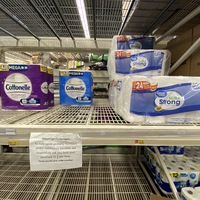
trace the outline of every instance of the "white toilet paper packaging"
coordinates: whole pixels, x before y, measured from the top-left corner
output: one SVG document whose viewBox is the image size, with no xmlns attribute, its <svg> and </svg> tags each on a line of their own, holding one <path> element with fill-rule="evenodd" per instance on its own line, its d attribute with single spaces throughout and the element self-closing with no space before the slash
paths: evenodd
<svg viewBox="0 0 200 200">
<path fill-rule="evenodd" d="M 196 100 L 200 98 L 200 77 L 179 77 L 157 76 L 148 77 L 142 76 L 132 77 L 125 77 L 122 87 L 123 95 L 123 113 L 123 118 L 129 122 L 138 123 L 191 123 L 200 122 L 200 102 Z"/>
<path fill-rule="evenodd" d="M 170 174 L 172 180 L 178 192 L 180 192 L 182 188 L 187 187 L 193 187 L 197 185 L 196 181 L 194 182 L 193 179 L 196 180 L 198 180 L 197 179 L 199 176 L 198 172 L 195 172 L 195 173 L 188 170 L 189 169 L 185 167 L 187 166 L 183 166 L 178 163 L 171 163 L 167 161 L 165 161 L 166 166 Z M 156 167 L 156 177 L 155 175 L 156 181 L 162 191 L 166 194 L 170 194 L 172 193 L 170 185 L 164 171 L 163 170 L 158 164 Z"/>
<path fill-rule="evenodd" d="M 200 193 L 200 187 L 199 186 L 194 188 L 196 189 L 194 190 L 198 191 L 199 195 Z"/>
<path fill-rule="evenodd" d="M 172 156 L 166 155 L 168 156 L 163 156 L 163 159 L 168 170 L 170 174 L 171 178 L 175 185 L 178 191 L 180 192 L 183 187 L 194 187 L 198 185 L 199 175 L 199 171 L 196 167 L 191 165 L 184 157 L 176 156 L 178 155 Z M 163 192 L 167 194 L 171 193 L 171 190 L 170 185 L 164 172 L 160 164 L 158 163 L 157 162 L 156 169 L 156 180 L 159 186 L 162 190 Z"/>
<path fill-rule="evenodd" d="M 110 104 L 115 111 L 115 108 L 114 99 L 116 95 L 114 93 L 114 81 L 111 81 L 109 85 L 109 89 L 108 93 L 109 99 Z"/>
<path fill-rule="evenodd" d="M 139 37 L 128 35 L 127 36 L 123 35 L 117 35 L 113 37 L 112 41 L 111 50 L 121 50 L 134 49 L 153 49 L 154 47 L 155 38 L 153 37 L 143 36 Z"/>
<path fill-rule="evenodd" d="M 50 67 L 47 68 L 48 72 L 47 80 L 48 84 L 48 103 L 49 107 L 55 106 L 54 105 L 54 82 L 53 73 L 53 69 Z"/>
<path fill-rule="evenodd" d="M 181 193 L 181 199 L 184 200 L 199 200 L 200 198 L 200 193 L 195 189 L 191 187 L 184 187 L 186 188 L 182 188 Z"/>
<path fill-rule="evenodd" d="M 92 73 L 89 71 L 74 71 L 60 70 L 59 74 L 60 86 L 60 104 L 67 105 L 91 105 L 93 100 L 93 96 L 92 89 L 93 84 Z"/>
<path fill-rule="evenodd" d="M 141 49 L 143 50 L 123 50 L 111 51 L 109 55 L 108 62 L 108 67 L 109 75 L 111 79 L 114 79 L 116 74 L 124 74 L 143 75 L 167 75 L 169 71 L 170 66 L 171 58 L 170 52 L 166 50 L 145 50 Z"/>
<path fill-rule="evenodd" d="M 124 77 L 124 75 L 116 75 L 114 81 L 113 79 L 110 83 L 109 93 L 109 97 L 111 105 L 115 112 L 116 112 L 121 115 L 120 111 L 121 109 L 121 94 L 123 91 L 121 90 L 122 82 L 122 81 Z"/>
<path fill-rule="evenodd" d="M 0 66 L 1 81 L 2 101 L 2 108 L 8 110 L 13 110 L 11 109 L 20 110 L 42 110 L 48 108 L 48 95 L 47 72 L 47 68 L 43 65 L 36 65 L 16 64 L 4 64 Z"/>
</svg>

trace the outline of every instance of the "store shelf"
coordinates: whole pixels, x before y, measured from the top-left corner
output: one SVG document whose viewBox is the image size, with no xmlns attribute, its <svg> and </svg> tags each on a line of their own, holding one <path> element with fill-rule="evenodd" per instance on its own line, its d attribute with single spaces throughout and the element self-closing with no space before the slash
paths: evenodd
<svg viewBox="0 0 200 200">
<path fill-rule="evenodd" d="M 109 83 L 108 71 L 104 70 L 89 70 L 92 74 L 93 78 L 93 82 L 100 83 Z M 54 81 L 57 85 L 59 82 L 59 69 L 54 69 Z"/>
<path fill-rule="evenodd" d="M 7 144 L 6 140 L 11 145 L 27 146 L 29 143 L 30 132 L 42 132 L 46 133 L 51 132 L 55 132 L 78 133 L 80 136 L 84 145 L 162 145 L 183 145 L 188 146 L 193 145 L 200 146 L 200 124 L 182 124 L 176 125 L 172 124 L 160 125 L 137 125 L 131 124 L 124 120 L 117 114 L 113 110 L 109 105 L 103 105 L 88 106 L 66 106 L 58 105 L 46 111 L 0 111 L 1 120 L 0 129 L 0 144 Z M 11 128 L 12 133 L 8 132 Z"/>
<path fill-rule="evenodd" d="M 69 170 L 52 171 L 30 172 L 29 156 L 25 154 L 2 154 L 0 157 L 0 199 L 15 200 L 33 199 L 42 200 L 48 199 L 49 200 L 60 200 L 65 199 L 76 200 L 100 200 L 104 199 L 111 200 L 125 200 L 129 199 L 136 200 L 149 200 L 149 196 L 152 191 L 136 160 L 130 156 L 126 155 L 121 156 L 117 155 L 109 156 L 111 155 L 97 156 L 95 155 L 91 156 L 87 155 L 83 157 L 83 167 Z"/>
</svg>

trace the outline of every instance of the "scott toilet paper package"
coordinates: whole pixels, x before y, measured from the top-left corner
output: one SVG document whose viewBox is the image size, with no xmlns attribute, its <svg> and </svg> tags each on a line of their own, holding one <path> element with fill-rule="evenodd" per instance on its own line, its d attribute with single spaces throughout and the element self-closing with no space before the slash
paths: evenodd
<svg viewBox="0 0 200 200">
<path fill-rule="evenodd" d="M 148 50 L 140 50 L 134 49 L 136 50 L 123 50 L 111 51 L 109 55 L 108 62 L 107 67 L 108 65 L 108 70 L 110 79 L 113 80 L 117 74 L 121 74 L 125 75 L 129 74 L 138 75 L 167 75 L 169 71 L 171 59 L 171 55 L 169 51 L 165 50 L 152 50 L 154 49 Z"/>
<path fill-rule="evenodd" d="M 1 80 L 2 102 L 2 108 L 8 110 L 14 109 L 19 110 L 23 109 L 24 110 L 40 110 L 48 108 L 48 93 L 47 72 L 47 68 L 42 65 L 37 65 L 15 64 L 2 64 L 0 67 Z"/>
<path fill-rule="evenodd" d="M 123 102 L 121 106 L 123 107 L 123 113 L 122 117 L 126 120 L 130 122 L 137 123 L 193 123 L 200 122 L 200 102 L 197 100 L 200 99 L 200 77 L 183 77 L 155 76 L 149 77 L 141 76 L 133 77 L 135 76 L 125 77 L 122 86 L 123 95 L 122 93 Z"/>
<path fill-rule="evenodd" d="M 50 67 L 47 68 L 48 72 L 47 80 L 48 84 L 48 101 L 49 107 L 55 106 L 54 105 L 54 84 L 53 69 Z"/>
<path fill-rule="evenodd" d="M 88 71 L 76 71 L 60 70 L 59 74 L 60 84 L 60 104 L 67 105 L 91 105 L 92 103 L 93 98 L 92 87 L 93 84 L 92 73 Z"/>
<path fill-rule="evenodd" d="M 116 50 L 125 49 L 123 50 L 132 49 L 153 49 L 154 47 L 154 43 L 155 39 L 154 37 L 150 37 L 146 36 L 139 37 L 128 35 L 127 36 L 121 35 L 117 35 L 113 37 L 112 41 L 111 50 Z"/>
</svg>

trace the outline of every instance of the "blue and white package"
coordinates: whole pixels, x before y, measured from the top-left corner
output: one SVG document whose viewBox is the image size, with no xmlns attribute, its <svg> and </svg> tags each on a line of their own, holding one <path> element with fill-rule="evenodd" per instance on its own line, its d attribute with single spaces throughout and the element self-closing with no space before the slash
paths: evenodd
<svg viewBox="0 0 200 200">
<path fill-rule="evenodd" d="M 92 87 L 93 84 L 92 73 L 88 71 L 76 71 L 60 70 L 59 74 L 60 86 L 60 104 L 67 105 L 92 105 L 93 98 Z"/>
<path fill-rule="evenodd" d="M 165 50 L 152 50 L 154 49 L 148 50 L 139 50 L 135 49 L 137 50 L 123 50 L 111 51 L 109 55 L 108 62 L 108 69 L 111 80 L 115 79 L 115 76 L 120 74 L 122 75 L 126 75 L 130 74 L 135 75 L 154 75 L 159 76 L 164 75 L 168 75 L 170 66 L 171 59 L 171 55 L 169 51 Z"/>
<path fill-rule="evenodd" d="M 196 123 L 200 123 L 200 102 L 196 99 L 200 99 L 200 77 L 183 77 L 161 76 L 153 76 L 149 77 L 145 76 L 130 76 L 126 77 L 122 86 L 123 96 L 123 113 L 123 118 L 128 121 L 134 123 Z"/>
<path fill-rule="evenodd" d="M 127 36 L 123 35 L 117 35 L 113 37 L 112 41 L 111 50 L 120 50 L 137 49 L 153 49 L 154 47 L 155 38 L 150 36 L 142 36 L 140 37 L 128 35 Z"/>
<path fill-rule="evenodd" d="M 184 157 L 179 157 L 175 156 L 171 157 L 167 156 L 163 156 L 163 159 L 173 181 L 179 193 L 183 187 L 194 187 L 198 185 L 199 176 L 199 172 L 197 168 L 193 166 L 189 163 L 186 161 Z M 165 194 L 169 194 L 172 193 L 170 185 L 164 172 L 161 166 L 157 163 L 156 168 L 156 181 L 160 188 Z"/>
<path fill-rule="evenodd" d="M 184 153 L 184 146 L 158 146 L 158 149 L 160 154 L 171 155 L 182 155 L 183 157 Z M 154 147 L 152 146 L 148 146 L 149 149 L 155 153 Z"/>
</svg>

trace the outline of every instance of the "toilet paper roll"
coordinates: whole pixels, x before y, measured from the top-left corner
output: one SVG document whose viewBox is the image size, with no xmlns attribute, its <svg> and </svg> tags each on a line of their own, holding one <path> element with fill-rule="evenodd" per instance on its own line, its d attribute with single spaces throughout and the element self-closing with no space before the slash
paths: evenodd
<svg viewBox="0 0 200 200">
<path fill-rule="evenodd" d="M 165 123 L 170 121 L 172 123 L 182 123 L 186 121 L 195 122 L 200 122 L 200 117 L 198 116 L 200 113 L 200 102 L 195 100 L 200 98 L 200 77 L 193 77 L 191 81 L 191 77 L 180 77 L 158 76 L 128 76 L 124 79 L 122 87 L 123 95 L 123 111 L 122 115 L 124 119 L 130 122 L 135 123 Z"/>
<path fill-rule="evenodd" d="M 196 187 L 194 188 L 199 194 L 200 196 L 200 187 Z"/>
<path fill-rule="evenodd" d="M 184 187 L 186 188 L 182 188 L 181 193 L 181 198 L 184 200 L 199 200 L 200 198 L 199 192 L 194 189 L 190 187 Z"/>
</svg>

